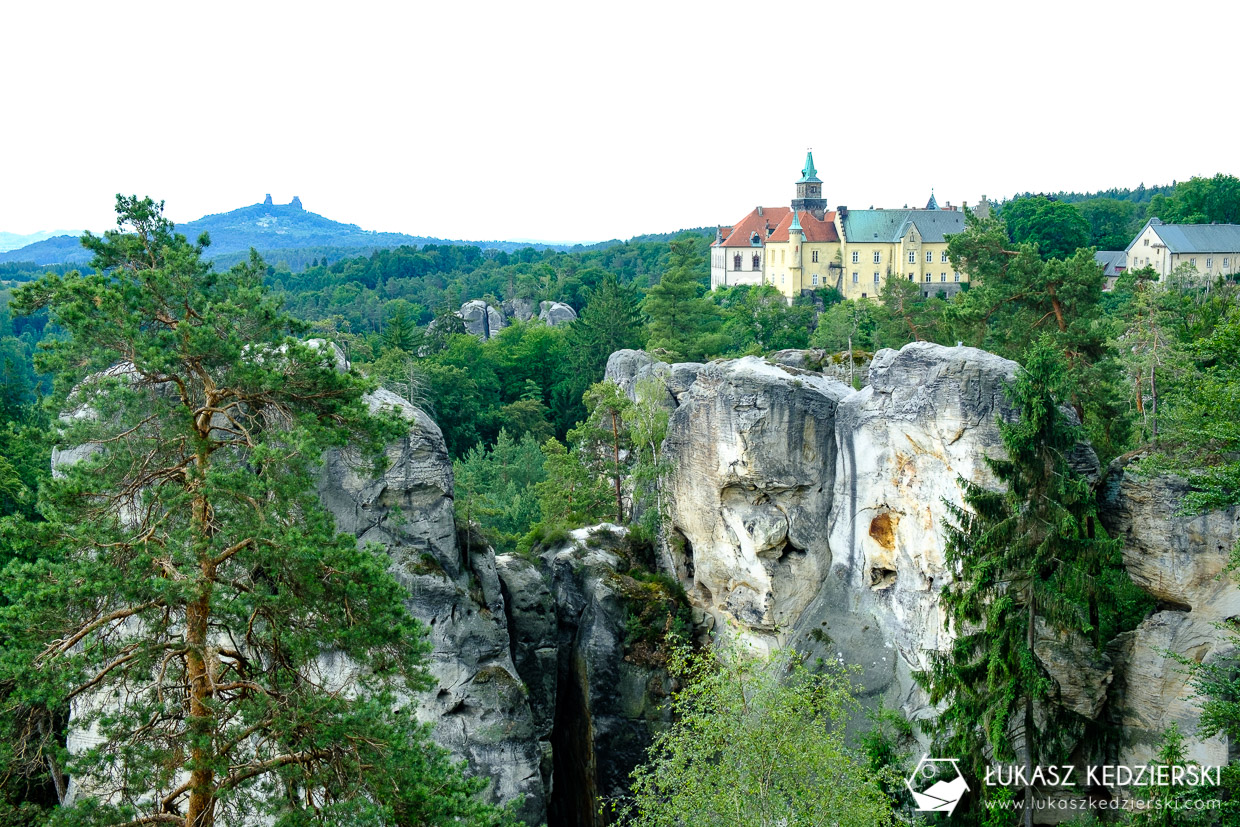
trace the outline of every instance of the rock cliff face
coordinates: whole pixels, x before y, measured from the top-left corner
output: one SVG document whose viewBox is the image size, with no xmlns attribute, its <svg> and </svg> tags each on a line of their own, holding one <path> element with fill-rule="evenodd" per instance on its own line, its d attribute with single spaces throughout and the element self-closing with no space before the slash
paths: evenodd
<svg viewBox="0 0 1240 827">
<path fill-rule="evenodd" d="M 618 351 L 608 364 L 607 377 L 633 395 L 639 380 L 662 376 L 672 414 L 666 448 L 675 470 L 671 480 L 674 568 L 709 627 L 762 649 L 791 644 L 809 655 L 861 665 L 861 689 L 916 719 L 936 714 L 910 676 L 927 665 L 927 654 L 948 644 L 939 592 L 952 577 L 943 560 L 946 503 L 962 503 L 958 478 L 992 484 L 983 456 L 1002 452 L 995 418 L 1013 416 L 1003 388 L 1015 377 L 1016 364 L 977 349 L 918 343 L 874 354 L 863 389 L 857 392 L 811 368 L 821 367 L 817 352 L 780 353 L 769 362 L 752 358 L 701 365 L 666 365 L 636 351 Z M 1169 650 L 1200 660 L 1228 654 L 1230 645 L 1215 623 L 1240 615 L 1240 589 L 1217 577 L 1240 531 L 1236 512 L 1223 512 L 1191 518 L 1175 516 L 1185 486 L 1172 479 L 1137 480 L 1118 463 L 1107 474 L 1102 518 L 1107 529 L 1124 539 L 1126 564 L 1135 582 L 1161 601 L 1160 610 L 1101 654 L 1046 627 L 1039 630 L 1037 654 L 1060 685 L 1062 705 L 1084 715 L 1118 721 L 1125 727 L 1120 759 L 1143 763 L 1170 722 L 1191 734 L 1199 706 Z M 1227 743 L 1192 740 L 1193 757 L 1208 765 L 1226 762 Z M 1095 481 L 1101 477 L 1093 452 L 1083 445 L 1072 456 L 1073 465 Z"/>
<path fill-rule="evenodd" d="M 1129 458 L 1120 458 L 1110 465 L 1103 489 L 1103 523 L 1109 532 L 1123 540 L 1125 565 L 1134 581 L 1159 601 L 1158 609 L 1137 628 L 1116 641 L 1113 654 L 1117 663 L 1113 715 L 1123 729 L 1120 757 L 1123 762 L 1144 763 L 1156 753 L 1158 740 L 1173 722 L 1185 733 L 1192 733 L 1200 718 L 1199 701 L 1188 684 L 1183 665 L 1166 654 L 1172 651 L 1199 663 L 1234 654 L 1233 641 L 1217 625 L 1240 616 L 1240 589 L 1224 571 L 1232 548 L 1240 538 L 1240 512 L 1236 508 L 1187 517 L 1178 513 L 1188 488 L 1184 481 L 1173 477 L 1139 477 L 1126 467 Z M 1227 763 L 1229 746 L 1222 737 L 1207 740 L 1189 739 L 1190 758 L 1208 766 Z"/>
<path fill-rule="evenodd" d="M 620 557 L 605 547 L 611 538 L 625 531 L 617 526 L 602 525 L 573 532 L 568 542 L 547 550 L 535 561 L 507 554 L 496 559 L 507 603 L 516 667 L 527 688 L 539 731 L 540 746 L 553 782 L 546 819 L 549 827 L 582 827 L 609 823 L 598 812 L 598 801 L 624 794 L 629 773 L 643 759 L 654 732 L 668 720 L 661 702 L 671 693 L 670 679 L 661 667 L 641 664 L 625 654 L 626 610 L 618 568 Z"/>
<path fill-rule="evenodd" d="M 490 799 L 501 802 L 524 796 L 520 815 L 530 826 L 571 827 L 604 823 L 598 815 L 598 798 L 622 794 L 628 774 L 641 758 L 664 714 L 659 703 L 671 690 L 663 670 L 626 661 L 624 646 L 626 611 L 617 588 L 617 555 L 606 548 L 623 536 L 623 528 L 603 526 L 581 530 L 535 559 L 496 555 L 475 543 L 467 560 L 453 524 L 452 469 L 440 430 L 424 413 L 391 393 L 378 391 L 371 404 L 399 408 L 410 422 L 409 435 L 387 449 L 392 466 L 380 480 L 359 477 L 347 455 L 328 456 L 319 495 L 335 516 L 339 528 L 386 547 L 396 576 L 409 591 L 409 611 L 431 628 L 431 669 L 439 685 L 419 700 L 419 717 L 434 724 L 435 740 L 469 763 L 472 772 L 491 778 Z"/>
</svg>

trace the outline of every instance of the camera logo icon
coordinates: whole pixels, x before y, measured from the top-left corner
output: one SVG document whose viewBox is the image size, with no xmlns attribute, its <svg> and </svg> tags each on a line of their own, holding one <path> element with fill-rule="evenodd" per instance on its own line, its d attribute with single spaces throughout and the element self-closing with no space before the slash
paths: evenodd
<svg viewBox="0 0 1240 827">
<path fill-rule="evenodd" d="M 905 783 L 914 798 L 917 812 L 943 812 L 951 815 L 965 792 L 970 789 L 958 766 L 958 758 L 931 758 L 924 754 L 917 766 Z"/>
</svg>

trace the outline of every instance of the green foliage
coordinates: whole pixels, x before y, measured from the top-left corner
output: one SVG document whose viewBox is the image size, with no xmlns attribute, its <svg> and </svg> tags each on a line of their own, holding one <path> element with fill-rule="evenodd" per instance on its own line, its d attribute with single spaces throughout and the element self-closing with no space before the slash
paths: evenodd
<svg viewBox="0 0 1240 827">
<path fill-rule="evenodd" d="M 869 770 L 889 799 L 894 810 L 911 814 L 916 806 L 906 785 L 902 781 L 915 763 L 913 750 L 917 745 L 912 724 L 897 710 L 886 708 L 880 703 L 877 709 L 867 709 L 865 715 L 871 726 L 859 738 L 861 749 L 868 763 Z"/>
<path fill-rule="evenodd" d="M 753 352 L 766 353 L 789 348 L 806 348 L 814 315 L 813 304 L 789 304 L 786 298 L 772 285 L 742 285 L 714 290 L 710 297 L 721 307 L 724 320 L 723 332 L 728 342 L 729 351 L 736 354 Z"/>
<path fill-rule="evenodd" d="M 964 507 L 948 503 L 946 562 L 959 573 L 943 594 L 944 610 L 957 635 L 946 653 L 932 654 L 930 669 L 916 676 L 934 703 L 945 703 L 942 714 L 929 726 L 944 753 L 962 758 L 978 778 L 987 760 L 1014 760 L 1013 733 L 1019 727 L 1029 739 L 1028 761 L 1055 761 L 1082 724 L 1073 714 L 1055 704 L 1058 688 L 1034 650 L 1041 635 L 1081 635 L 1101 648 L 1105 628 L 1116 626 L 1108 589 L 1122 576 L 1119 544 L 1107 537 L 1096 516 L 1096 501 L 1089 483 L 1070 468 L 1069 460 L 1081 433 L 1061 412 L 1054 395 L 1063 385 L 1063 366 L 1052 342 L 1044 339 L 1033 348 L 1010 393 L 1019 420 L 998 423 L 1007 458 L 987 458 L 985 462 L 1004 489 L 991 490 L 962 479 Z"/>
<path fill-rule="evenodd" d="M 1233 176 L 1220 173 L 1211 178 L 1194 177 L 1187 181 L 1179 182 L 1170 195 L 1158 195 L 1153 198 L 1149 210 L 1149 215 L 1159 217 L 1163 222 L 1181 224 L 1205 224 L 1212 223 L 1233 224 L 1240 223 L 1240 180 Z"/>
<path fill-rule="evenodd" d="M 1088 245 L 1099 250 L 1125 250 L 1141 227 L 1142 212 L 1136 203 L 1110 198 L 1096 198 L 1077 203 L 1076 207 L 1089 225 L 1090 231 Z"/>
<path fill-rule="evenodd" d="M 1002 206 L 1002 217 L 1013 245 L 1028 244 L 1034 245 L 1044 260 L 1071 258 L 1081 248 L 1088 246 L 1091 232 L 1090 224 L 1073 205 L 1039 196 L 1017 197 Z"/>
<path fill-rule="evenodd" d="M 657 284 L 649 288 L 641 308 L 649 319 L 647 348 L 668 361 L 700 361 L 723 348 L 725 340 L 719 332 L 721 321 L 717 307 L 710 299 L 701 296 L 705 289 L 700 278 L 705 268 L 706 258 L 700 254 L 690 239 L 679 239 L 670 243 L 671 256 L 668 267 Z"/>
<path fill-rule="evenodd" d="M 546 479 L 535 486 L 541 520 L 521 542 L 520 549 L 528 552 L 535 544 L 550 545 L 565 538 L 568 529 L 595 524 L 606 519 L 614 502 L 607 481 L 595 475 L 582 459 L 577 449 L 570 450 L 553 437 L 542 446 Z"/>
<path fill-rule="evenodd" d="M 890 803 L 864 762 L 850 752 L 843 741 L 843 723 L 854 707 L 847 674 L 833 671 L 814 673 L 784 654 L 766 661 L 732 651 L 694 655 L 679 649 L 670 667 L 682 686 L 673 699 L 674 724 L 656 737 L 649 751 L 649 762 L 633 771 L 632 799 L 614 803 L 619 823 L 631 827 L 678 827 L 690 824 L 705 827 L 817 827 L 827 823 L 843 827 L 876 827 L 893 823 Z"/>
<path fill-rule="evenodd" d="M 1146 801 L 1146 806 L 1134 812 L 1131 822 L 1134 827 L 1195 827 L 1218 823 L 1229 824 L 1234 823 L 1240 803 L 1228 796 L 1221 809 L 1209 809 L 1203 806 L 1205 802 L 1224 798 L 1224 791 L 1214 785 L 1198 786 L 1149 784 L 1142 789 L 1135 790 L 1134 795 Z M 1186 739 L 1174 722 L 1164 733 L 1160 742 L 1156 760 L 1151 762 L 1151 768 L 1200 766 L 1189 760 Z"/>
<path fill-rule="evenodd" d="M 526 535 L 541 516 L 535 486 L 546 479 L 543 454 L 536 439 L 528 433 L 515 441 L 506 430 L 501 430 L 495 443 L 490 449 L 477 444 L 453 464 L 455 484 L 454 505 L 458 522 L 478 529 L 499 554 L 514 551 L 520 538 Z"/>
<path fill-rule="evenodd" d="M 611 515 L 616 523 L 623 524 L 625 519 L 624 500 L 622 490 L 623 480 L 632 460 L 627 455 L 632 443 L 627 422 L 632 421 L 631 409 L 633 403 L 615 383 L 604 381 L 592 385 L 583 395 L 588 417 L 568 435 L 578 450 L 578 454 L 595 476 L 604 476 L 611 481 L 614 493 L 614 510 Z"/>
<path fill-rule="evenodd" d="M 637 522 L 641 529 L 654 538 L 661 536 L 668 516 L 669 504 L 665 495 L 665 479 L 673 469 L 672 464 L 666 457 L 663 448 L 670 418 L 669 401 L 670 395 L 662 376 L 654 375 L 639 380 L 634 387 L 636 401 L 621 409 L 621 415 L 633 452 L 630 478 L 633 486 L 633 513 L 639 515 Z"/>
<path fill-rule="evenodd" d="M 192 246 L 162 217 L 162 203 L 118 196 L 118 230 L 82 239 L 94 255 L 95 274 L 50 275 L 18 291 L 13 305 L 23 312 L 45 308 L 67 336 L 45 343 L 38 369 L 55 373 L 53 408 L 92 414 L 61 420 L 58 441 L 88 450 L 42 486 L 38 508 L 45 520 L 24 526 L 40 547 L 38 558 L 11 561 L 0 576 L 0 737 L 4 794 L 21 797 L 30 779 L 50 783 L 63 804 L 67 775 L 79 788 L 72 808 L 59 811 L 61 824 L 147 823 L 174 813 L 173 823 L 236 823 L 243 814 L 281 825 L 432 823 L 499 824 L 509 817 L 474 798 L 484 782 L 465 778 L 405 706 L 410 691 L 428 687 L 425 630 L 405 609 L 406 592 L 387 572 L 387 557 L 340 534 L 316 496 L 321 455 L 327 450 L 347 450 L 364 474 L 382 466 L 384 445 L 408 429 L 395 414 L 371 415 L 362 396 L 371 383 L 335 366 L 331 351 L 299 342 L 301 329 L 263 289 L 260 258 L 219 273 L 201 259 L 205 238 Z M 329 650 L 359 667 L 348 694 L 323 683 L 320 655 Z M 71 703 L 75 731 L 93 727 L 91 746 L 69 755 L 62 740 Z"/>
</svg>

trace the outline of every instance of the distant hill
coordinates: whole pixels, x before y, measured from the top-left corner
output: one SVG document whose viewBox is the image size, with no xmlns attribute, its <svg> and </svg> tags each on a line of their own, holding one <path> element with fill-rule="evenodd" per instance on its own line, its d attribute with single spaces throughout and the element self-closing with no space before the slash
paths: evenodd
<svg viewBox="0 0 1240 827">
<path fill-rule="evenodd" d="M 205 231 L 212 239 L 207 255 L 223 264 L 230 264 L 245 257 L 252 247 L 269 259 L 293 261 L 330 256 L 332 260 L 394 247 L 432 244 L 457 246 L 466 245 L 509 252 L 525 248 L 567 250 L 571 246 L 501 241 L 465 241 L 366 231 L 355 225 L 336 222 L 304 209 L 298 197 L 288 204 L 272 204 L 269 195 L 266 201 L 221 214 L 211 215 L 176 226 L 176 230 L 194 242 Z M 80 246 L 77 236 L 66 235 L 50 238 L 0 253 L 0 263 L 29 262 L 39 265 L 64 264 L 85 264 L 91 255 Z"/>
<path fill-rule="evenodd" d="M 55 230 L 51 231 L 44 231 L 28 234 L 19 234 L 0 231 L 0 252 L 17 249 L 57 236 L 71 236 L 80 235 L 80 231 L 70 230 Z"/>
</svg>

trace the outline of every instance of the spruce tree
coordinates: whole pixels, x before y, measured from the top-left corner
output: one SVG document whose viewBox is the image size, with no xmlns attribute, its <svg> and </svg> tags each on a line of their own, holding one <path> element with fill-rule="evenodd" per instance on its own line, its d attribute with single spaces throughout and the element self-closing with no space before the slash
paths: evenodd
<svg viewBox="0 0 1240 827">
<path fill-rule="evenodd" d="M 932 728 L 943 754 L 968 761 L 976 777 L 982 777 L 987 760 L 1016 761 L 1014 743 L 1019 741 L 1027 772 L 1040 760 L 1064 757 L 1058 753 L 1079 730 L 1080 721 L 1057 704 L 1058 687 L 1035 651 L 1040 625 L 1060 633 L 1085 635 L 1100 646 L 1100 630 L 1112 624 L 1103 592 L 1116 582 L 1120 544 L 1108 538 L 1096 517 L 1096 501 L 1089 482 L 1071 468 L 1068 459 L 1080 440 L 1080 428 L 1062 413 L 1054 393 L 1062 384 L 1062 367 L 1053 344 L 1044 339 L 1035 344 L 1009 393 L 1020 419 L 998 424 L 1007 457 L 985 459 L 1002 489 L 992 489 L 961 479 L 965 507 L 948 504 L 946 563 L 956 572 L 955 581 L 942 591 L 948 626 L 957 634 L 946 652 L 932 653 L 930 669 L 916 676 L 934 704 L 945 704 Z M 1032 823 L 1032 787 L 1025 788 L 1025 822 Z"/>
<path fill-rule="evenodd" d="M 721 349 L 726 340 L 718 331 L 721 325 L 718 309 L 709 299 L 701 296 L 703 287 L 696 276 L 702 265 L 702 257 L 696 253 L 692 239 L 678 239 L 671 242 L 669 264 L 659 283 L 648 289 L 642 308 L 649 320 L 647 348 L 670 361 L 699 361 Z"/>
<path fill-rule="evenodd" d="M 26 527 L 41 549 L 38 560 L 8 565 L 0 579 L 0 736 L 7 768 L 0 785 L 10 789 L 46 772 L 62 806 L 62 822 L 77 824 L 358 824 L 497 823 L 502 815 L 473 797 L 483 783 L 466 778 L 428 738 L 409 707 L 412 691 L 427 688 L 425 629 L 404 608 L 408 594 L 387 571 L 387 556 L 338 533 L 316 494 L 321 455 L 328 449 L 347 450 L 368 474 L 384 462 L 384 445 L 409 427 L 393 414 L 371 414 L 364 394 L 371 384 L 338 362 L 330 346 L 304 344 L 300 329 L 261 286 L 266 267 L 257 255 L 227 272 L 216 272 L 201 256 L 207 237 L 191 246 L 162 215 L 162 203 L 118 196 L 118 231 L 84 236 L 96 273 L 47 276 L 20 291 L 14 302 L 23 313 L 45 308 L 65 335 L 46 344 L 39 370 L 54 373 L 62 445 L 78 446 L 40 494 L 44 522 Z M 81 742 L 71 753 L 64 743 L 65 725 Z M 77 790 L 69 807 L 67 779 Z"/>
<path fill-rule="evenodd" d="M 636 291 L 620 284 L 614 274 L 608 273 L 592 292 L 579 318 L 569 326 L 566 336 L 567 349 L 574 366 L 587 383 L 599 380 L 610 354 L 622 349 L 640 347 L 642 329 Z"/>
</svg>

